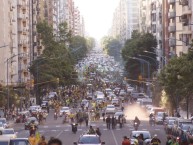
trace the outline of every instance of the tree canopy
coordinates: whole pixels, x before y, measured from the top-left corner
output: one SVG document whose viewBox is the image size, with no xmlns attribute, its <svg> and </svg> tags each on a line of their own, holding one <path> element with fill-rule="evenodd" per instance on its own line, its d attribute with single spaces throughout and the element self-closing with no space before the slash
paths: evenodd
<svg viewBox="0 0 193 145">
<path fill-rule="evenodd" d="M 189 52 L 188 54 L 184 54 L 184 55 L 180 57 L 176 57 L 172 58 L 169 62 L 161 72 L 159 76 L 159 81 L 163 88 L 166 92 L 168 96 L 169 101 L 171 104 L 171 106 L 172 110 L 176 109 L 179 107 L 179 103 L 183 101 L 186 101 L 187 107 L 189 104 L 189 99 L 192 97 L 193 93 L 193 80 L 193 73 L 192 75 L 193 69 L 193 52 Z"/>
<path fill-rule="evenodd" d="M 139 58 L 149 62 L 150 63 L 151 73 L 151 74 L 155 71 L 157 67 L 156 56 L 154 53 L 157 46 L 157 42 L 155 37 L 150 33 L 140 33 L 137 31 L 133 31 L 132 36 L 132 38 L 127 40 L 122 50 L 122 56 L 123 58 L 126 62 L 125 69 L 126 69 L 128 73 L 128 77 L 132 79 L 138 79 L 138 76 L 142 74 L 143 78 L 147 78 L 148 76 L 147 69 L 147 65 L 146 63 L 144 64 L 145 68 L 145 72 L 143 75 L 142 72 L 142 66 L 141 66 L 144 61 L 139 61 L 139 59 L 133 59 L 135 56 L 135 58 Z M 144 51 L 153 52 L 151 53 L 145 53 Z"/>
<path fill-rule="evenodd" d="M 120 42 L 118 41 L 120 40 L 114 39 L 115 38 L 104 36 L 106 37 L 103 37 L 101 41 L 103 48 L 104 51 L 109 55 L 114 57 L 116 61 L 120 61 L 121 57 L 120 57 L 121 55 L 120 54 L 122 46 Z"/>
<path fill-rule="evenodd" d="M 76 64 L 78 60 L 83 58 L 86 54 L 94 45 L 94 40 L 90 37 L 89 42 L 86 38 L 79 36 L 72 36 L 71 32 L 72 31 L 68 30 L 67 23 L 63 23 L 59 24 L 59 30 L 57 34 L 58 35 L 55 35 L 51 25 L 48 25 L 48 23 L 44 21 L 37 24 L 37 30 L 39 34 L 41 37 L 42 43 L 44 47 L 43 54 L 33 61 L 30 67 L 30 72 L 33 74 L 35 83 L 35 88 L 36 86 L 39 90 L 42 88 L 50 88 L 48 87 L 54 88 L 58 86 L 59 85 L 66 85 L 74 83 L 76 83 L 76 80 L 71 78 L 71 74 L 75 71 L 74 69 L 74 65 Z M 57 80 L 59 77 L 59 83 Z"/>
</svg>

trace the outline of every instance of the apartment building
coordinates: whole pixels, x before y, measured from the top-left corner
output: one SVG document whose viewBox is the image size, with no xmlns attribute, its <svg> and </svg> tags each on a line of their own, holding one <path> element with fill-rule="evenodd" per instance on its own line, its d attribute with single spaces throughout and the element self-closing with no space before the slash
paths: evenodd
<svg viewBox="0 0 193 145">
<path fill-rule="evenodd" d="M 0 80 L 0 84 L 5 85 L 10 85 L 16 82 L 17 81 L 18 73 L 17 74 L 18 68 L 18 60 L 16 55 L 18 54 L 17 45 L 17 29 L 16 25 L 17 11 L 17 6 L 15 1 L 9 0 L 1 0 L 0 3 L 0 4 L 2 7 L 0 10 L 0 22 L 1 20 L 0 27 L 0 32 L 1 30 L 0 37 Z"/>
<path fill-rule="evenodd" d="M 181 1 L 168 0 L 168 4 L 165 5 L 169 7 L 168 13 L 169 25 L 168 34 L 169 32 L 168 38 L 166 37 L 165 39 L 169 39 L 169 48 L 166 48 L 166 51 L 169 51 L 168 58 L 170 58 L 173 56 L 180 56 L 184 53 L 187 53 L 189 48 L 188 44 L 191 42 L 192 38 L 193 29 L 191 25 L 192 23 L 192 22 L 193 2 L 190 0 L 179 0 Z"/>
<path fill-rule="evenodd" d="M 139 5 L 140 7 L 139 2 L 141 1 L 137 0 L 131 0 L 133 1 L 127 0 L 126 5 L 126 39 L 131 39 L 132 33 L 135 30 L 139 30 Z"/>
<path fill-rule="evenodd" d="M 112 36 L 119 39 L 122 45 L 124 45 L 125 41 L 128 39 L 130 39 L 132 34 L 133 30 L 138 30 L 139 28 L 139 0 L 135 0 L 131 1 L 127 0 L 120 0 L 119 4 L 114 13 L 112 26 L 111 31 L 111 36 Z"/>
</svg>

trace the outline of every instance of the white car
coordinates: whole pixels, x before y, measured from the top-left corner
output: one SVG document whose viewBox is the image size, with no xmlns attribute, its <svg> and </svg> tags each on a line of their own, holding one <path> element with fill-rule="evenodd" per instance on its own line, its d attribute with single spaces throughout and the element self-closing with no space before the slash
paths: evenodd
<svg viewBox="0 0 193 145">
<path fill-rule="evenodd" d="M 70 114 L 70 108 L 68 107 L 62 107 L 60 111 L 60 116 L 61 118 L 64 113 L 69 114 Z"/>
<path fill-rule="evenodd" d="M 114 105 L 107 105 L 105 112 L 108 113 L 115 113 L 116 111 L 116 109 Z"/>
<path fill-rule="evenodd" d="M 87 145 L 104 145 L 105 143 L 106 142 L 101 142 L 100 137 L 97 135 L 86 134 L 81 136 L 80 137 L 78 141 L 79 142 L 74 142 L 74 145 L 84 145 L 82 144 Z"/>
<path fill-rule="evenodd" d="M 2 131 L 2 135 L 8 137 L 13 138 L 17 138 L 17 132 L 15 132 L 13 128 L 8 128 L 10 129 L 4 129 L 0 131 Z"/>
<path fill-rule="evenodd" d="M 2 123 L 0 123 L 0 130 L 4 130 L 5 128 L 4 124 Z"/>
<path fill-rule="evenodd" d="M 33 112 L 31 113 L 41 112 L 41 108 L 40 105 L 36 105 L 34 106 L 30 106 L 29 111 Z"/>
<path fill-rule="evenodd" d="M 7 128 L 9 127 L 9 126 L 6 120 L 6 118 L 0 118 L 0 123 L 2 123 L 6 129 Z"/>
<path fill-rule="evenodd" d="M 42 101 L 41 106 L 42 108 L 46 108 L 48 103 L 48 101 Z"/>
</svg>

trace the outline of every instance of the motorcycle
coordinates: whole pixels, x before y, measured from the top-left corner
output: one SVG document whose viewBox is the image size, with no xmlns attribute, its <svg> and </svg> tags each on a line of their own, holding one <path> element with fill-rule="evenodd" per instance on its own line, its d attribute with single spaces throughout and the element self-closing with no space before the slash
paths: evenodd
<svg viewBox="0 0 193 145">
<path fill-rule="evenodd" d="M 71 124 L 72 127 L 72 131 L 75 135 L 77 131 L 77 128 L 78 124 L 73 123 L 74 124 Z"/>
<path fill-rule="evenodd" d="M 134 128 L 137 132 L 139 126 L 137 122 L 134 122 Z"/>
</svg>

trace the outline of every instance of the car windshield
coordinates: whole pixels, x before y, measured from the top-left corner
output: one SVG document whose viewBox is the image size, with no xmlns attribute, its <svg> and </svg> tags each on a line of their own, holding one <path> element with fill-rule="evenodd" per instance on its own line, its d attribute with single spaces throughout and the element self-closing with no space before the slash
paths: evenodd
<svg viewBox="0 0 193 145">
<path fill-rule="evenodd" d="M 3 124 L 7 122 L 4 120 L 0 120 L 0 123 L 4 123 Z"/>
<path fill-rule="evenodd" d="M 3 134 L 14 134 L 14 130 L 3 130 L 3 132 L 2 130 Z"/>
<path fill-rule="evenodd" d="M 95 136 L 88 136 L 90 137 L 87 136 L 85 137 L 81 137 L 79 141 L 79 144 L 99 144 L 100 142 L 100 141 L 99 137 Z"/>
<path fill-rule="evenodd" d="M 114 116 L 124 115 L 123 114 L 123 112 L 116 112 Z"/>
<path fill-rule="evenodd" d="M 182 130 L 184 130 L 188 131 L 189 130 L 191 125 L 182 125 Z"/>
</svg>

